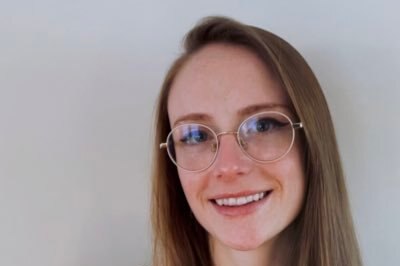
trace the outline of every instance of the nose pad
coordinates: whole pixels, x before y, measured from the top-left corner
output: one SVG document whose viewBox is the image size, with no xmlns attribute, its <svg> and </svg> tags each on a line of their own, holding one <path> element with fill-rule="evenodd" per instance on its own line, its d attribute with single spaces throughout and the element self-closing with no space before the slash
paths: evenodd
<svg viewBox="0 0 400 266">
<path fill-rule="evenodd" d="M 249 143 L 245 142 L 242 138 L 239 138 L 239 143 L 241 147 L 245 150 L 247 150 L 248 144 Z"/>
<path fill-rule="evenodd" d="M 217 143 L 212 143 L 211 146 L 211 150 L 214 154 L 217 150 Z"/>
</svg>

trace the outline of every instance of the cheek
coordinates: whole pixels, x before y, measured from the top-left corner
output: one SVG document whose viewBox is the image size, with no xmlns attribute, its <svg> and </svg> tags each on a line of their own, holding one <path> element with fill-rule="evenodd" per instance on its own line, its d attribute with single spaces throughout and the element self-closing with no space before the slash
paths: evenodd
<svg viewBox="0 0 400 266">
<path fill-rule="evenodd" d="M 290 160 L 289 160 L 282 166 L 284 174 L 283 173 L 281 178 L 282 182 L 282 185 L 286 191 L 291 192 L 297 194 L 303 194 L 305 180 L 304 173 L 304 168 L 302 163 L 300 159 L 298 158 L 294 158 Z"/>
<path fill-rule="evenodd" d="M 283 162 L 282 160 L 281 170 L 282 174 L 280 177 L 280 185 L 282 197 L 285 201 L 285 205 L 294 212 L 299 212 L 302 205 L 305 192 L 305 179 L 303 157 L 301 153 L 301 149 L 295 148 Z"/>
<path fill-rule="evenodd" d="M 274 183 L 274 187 L 277 198 L 275 199 L 279 202 L 277 206 L 280 206 L 281 210 L 285 210 L 291 217 L 294 212 L 298 212 L 302 205 L 305 192 L 305 179 L 303 157 L 302 151 L 297 144 L 283 159 L 271 165 L 264 165 L 264 175 L 271 177 Z"/>
<path fill-rule="evenodd" d="M 187 172 L 183 171 L 178 171 L 181 184 L 187 200 L 192 210 L 196 208 L 196 206 L 202 202 L 206 199 L 204 193 L 203 195 L 204 190 L 207 186 L 207 183 L 206 178 L 200 176 L 194 173 Z"/>
<path fill-rule="evenodd" d="M 282 196 L 285 200 L 284 204 L 285 204 L 287 209 L 292 210 L 288 212 L 289 215 L 293 215 L 297 216 L 297 214 L 300 210 L 304 199 L 305 189 L 304 176 L 305 175 L 302 174 L 298 175 L 293 175 L 287 178 L 287 179 L 283 185 L 284 187 Z"/>
</svg>

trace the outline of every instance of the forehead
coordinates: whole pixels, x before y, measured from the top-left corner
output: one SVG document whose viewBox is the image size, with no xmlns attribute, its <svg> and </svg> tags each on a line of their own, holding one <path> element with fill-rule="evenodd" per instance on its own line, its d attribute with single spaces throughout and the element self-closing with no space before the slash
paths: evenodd
<svg viewBox="0 0 400 266">
<path fill-rule="evenodd" d="M 171 88 L 170 94 L 168 100 L 168 112 L 171 125 L 181 116 L 184 116 L 190 113 L 197 113 L 206 114 L 216 120 L 225 120 L 234 119 L 239 111 L 249 106 L 267 104 L 288 105 L 288 100 L 286 94 L 264 63 L 258 58 L 256 54 L 243 47 L 224 44 L 212 44 L 205 47 L 190 57 L 176 76 Z"/>
</svg>

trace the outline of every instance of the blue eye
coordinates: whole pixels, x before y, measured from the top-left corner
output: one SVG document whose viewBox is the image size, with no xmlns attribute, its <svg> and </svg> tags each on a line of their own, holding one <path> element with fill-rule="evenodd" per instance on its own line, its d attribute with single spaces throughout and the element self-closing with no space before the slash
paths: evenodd
<svg viewBox="0 0 400 266">
<path fill-rule="evenodd" d="M 199 143 L 207 141 L 209 138 L 208 133 L 200 130 L 195 130 L 191 129 L 184 133 L 180 139 L 180 143 L 181 142 L 185 144 L 199 144 Z"/>
<path fill-rule="evenodd" d="M 277 119 L 265 117 L 266 118 L 260 118 L 256 120 L 251 121 L 251 122 L 248 128 L 249 131 L 258 132 L 265 132 L 267 133 L 272 131 L 283 127 L 287 125 L 287 123 L 284 123 L 277 120 Z"/>
</svg>

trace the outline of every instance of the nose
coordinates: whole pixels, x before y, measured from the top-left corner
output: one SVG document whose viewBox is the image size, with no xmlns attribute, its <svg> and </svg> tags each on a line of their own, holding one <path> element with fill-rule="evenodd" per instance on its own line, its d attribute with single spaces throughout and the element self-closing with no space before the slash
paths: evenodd
<svg viewBox="0 0 400 266">
<path fill-rule="evenodd" d="M 237 141 L 236 134 L 227 133 L 219 135 L 219 147 L 217 156 L 213 166 L 213 175 L 218 178 L 222 178 L 231 179 L 237 177 L 244 176 L 250 172 L 252 167 L 252 163 L 251 159 L 246 156 L 241 149 Z"/>
</svg>

